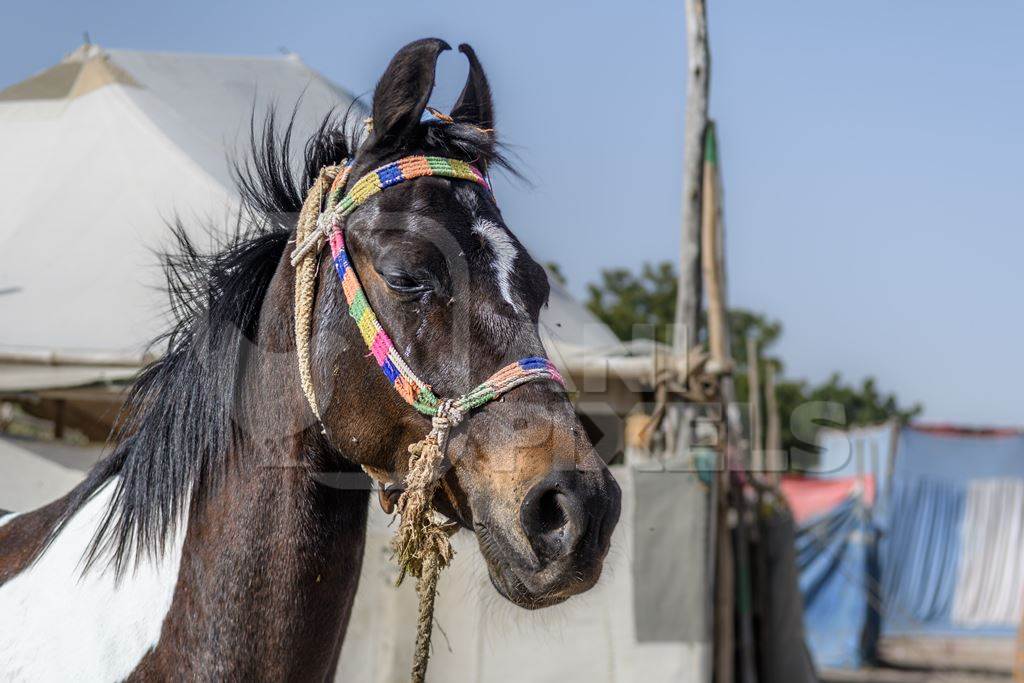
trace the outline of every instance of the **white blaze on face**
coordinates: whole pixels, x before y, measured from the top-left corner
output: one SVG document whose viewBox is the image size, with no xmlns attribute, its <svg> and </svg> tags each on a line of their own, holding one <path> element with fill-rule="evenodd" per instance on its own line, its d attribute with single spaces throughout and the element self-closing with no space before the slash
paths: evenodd
<svg viewBox="0 0 1024 683">
<path fill-rule="evenodd" d="M 159 640 L 165 616 L 170 609 L 177 581 L 186 524 L 182 524 L 158 563 L 145 558 L 133 572 L 130 568 L 118 582 L 102 560 L 83 575 L 81 563 L 90 542 L 109 505 L 116 483 L 116 479 L 106 484 L 71 519 L 51 545 L 29 568 L 0 586 L 0 681 L 113 681 L 125 679 Z"/>
<path fill-rule="evenodd" d="M 494 256 L 492 267 L 497 279 L 499 290 L 503 298 L 517 313 L 521 313 L 521 307 L 517 299 L 513 296 L 511 283 L 514 272 L 515 261 L 519 253 L 519 249 L 505 228 L 495 223 L 485 219 L 478 219 L 473 225 L 473 231 L 484 239 L 488 244 Z"/>
</svg>

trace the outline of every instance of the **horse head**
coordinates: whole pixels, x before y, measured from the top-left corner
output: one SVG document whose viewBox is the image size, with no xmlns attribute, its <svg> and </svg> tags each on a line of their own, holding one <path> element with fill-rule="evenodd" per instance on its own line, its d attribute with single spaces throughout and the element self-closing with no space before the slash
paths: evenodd
<svg viewBox="0 0 1024 683">
<path fill-rule="evenodd" d="M 550 293 L 545 272 L 508 228 L 487 183 L 426 174 L 375 193 L 343 219 L 346 264 L 356 272 L 367 302 L 400 356 L 438 397 L 459 397 L 516 359 L 544 356 L 537 321 Z M 447 448 L 446 471 L 432 503 L 449 518 L 476 535 L 493 584 L 506 599 L 529 609 L 555 604 L 589 588 L 597 581 L 620 510 L 620 490 L 589 441 L 561 384 L 548 380 L 528 383 L 475 410 L 452 432 Z M 338 267 L 326 252 L 321 255 L 311 331 L 312 387 L 319 400 L 323 435 L 344 458 L 359 465 L 382 482 L 382 504 L 388 510 L 401 491 L 409 460 L 406 445 L 420 440 L 431 427 L 429 418 L 412 409 L 378 369 L 358 324 L 352 320 L 340 278 L 326 276 Z M 433 87 L 438 56 L 450 46 L 438 39 L 424 39 L 404 47 L 394 57 L 375 89 L 372 108 L 372 130 L 355 150 L 339 192 L 349 191 L 357 179 L 398 160 L 418 156 L 451 158 L 469 164 L 482 176 L 503 160 L 495 140 L 493 107 L 487 77 L 469 45 L 459 46 L 470 62 L 467 82 L 450 114 L 423 121 Z"/>
</svg>

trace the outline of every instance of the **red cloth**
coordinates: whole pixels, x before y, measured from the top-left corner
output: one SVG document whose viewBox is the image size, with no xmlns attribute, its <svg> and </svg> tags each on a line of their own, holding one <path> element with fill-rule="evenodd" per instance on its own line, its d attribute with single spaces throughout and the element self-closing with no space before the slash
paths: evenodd
<svg viewBox="0 0 1024 683">
<path fill-rule="evenodd" d="M 808 520 L 827 512 L 857 493 L 861 493 L 866 504 L 870 506 L 875 502 L 875 480 L 871 474 L 861 477 L 852 477 L 825 479 L 816 479 L 800 477 L 784 477 L 780 485 L 781 489 L 789 504 L 797 523 L 801 524 Z"/>
</svg>

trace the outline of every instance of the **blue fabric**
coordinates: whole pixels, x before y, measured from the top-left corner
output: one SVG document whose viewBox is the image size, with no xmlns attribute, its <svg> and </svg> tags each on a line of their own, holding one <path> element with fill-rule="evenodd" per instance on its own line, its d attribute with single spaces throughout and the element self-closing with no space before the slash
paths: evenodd
<svg viewBox="0 0 1024 683">
<path fill-rule="evenodd" d="M 1024 477 L 1024 436 L 1018 434 L 993 436 L 936 433 L 907 428 L 901 430 L 892 477 L 892 486 L 877 511 L 883 530 L 879 549 L 883 572 L 884 600 L 883 632 L 888 635 L 966 635 L 1013 634 L 1013 629 L 965 627 L 951 622 L 961 550 L 961 535 L 969 482 L 976 479 Z"/>
<path fill-rule="evenodd" d="M 980 478 L 1024 478 L 1024 435 L 996 435 L 944 434 L 905 428 L 900 431 L 897 451 L 890 470 L 883 433 L 864 430 L 848 434 L 836 433 L 823 440 L 823 478 L 862 472 L 855 454 L 880 454 L 871 458 L 861 457 L 864 473 L 877 475 L 880 494 L 876 507 L 868 512 L 853 498 L 799 529 L 796 542 L 800 587 L 805 599 L 805 619 L 809 647 L 818 667 L 856 667 L 871 659 L 879 631 L 887 635 L 1013 635 L 1013 629 L 994 626 L 968 627 L 951 622 L 961 551 L 961 537 L 969 481 Z"/>
<path fill-rule="evenodd" d="M 893 474 L 894 479 L 912 476 L 920 476 L 961 484 L 971 480 L 994 477 L 1024 477 L 1024 435 L 994 436 L 947 435 L 906 428 L 901 430 Z"/>
<path fill-rule="evenodd" d="M 817 668 L 858 668 L 873 656 L 874 635 L 877 630 L 877 615 L 871 605 L 877 602 L 877 568 L 874 558 L 874 532 L 868 513 L 858 498 L 851 498 L 828 513 L 804 525 L 798 530 L 796 540 L 796 557 L 800 588 L 804 598 L 804 617 L 808 645 Z"/>
<path fill-rule="evenodd" d="M 960 545 L 960 533 L 966 493 L 964 485 L 923 477 L 904 477 L 894 480 L 880 547 L 883 576 L 885 615 L 883 621 L 885 632 L 911 633 L 928 623 L 948 622 L 953 602 Z"/>
<path fill-rule="evenodd" d="M 871 427 L 863 427 L 848 431 L 824 429 L 819 432 L 817 438 L 820 454 L 812 476 L 824 479 L 854 477 L 869 475 L 873 476 L 880 491 L 888 481 L 892 454 L 894 426 L 887 424 Z"/>
</svg>

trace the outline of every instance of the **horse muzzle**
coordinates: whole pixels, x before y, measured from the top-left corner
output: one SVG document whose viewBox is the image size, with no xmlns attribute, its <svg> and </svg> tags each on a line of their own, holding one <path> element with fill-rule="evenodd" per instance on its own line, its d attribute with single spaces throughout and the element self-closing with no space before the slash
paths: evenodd
<svg viewBox="0 0 1024 683">
<path fill-rule="evenodd" d="M 501 595 L 515 604 L 528 609 L 536 609 L 560 603 L 593 587 L 599 579 L 612 534 L 621 511 L 621 491 L 608 470 L 602 467 L 598 472 L 556 471 L 532 487 L 523 499 L 518 522 L 528 547 L 528 552 L 517 551 L 523 544 L 502 542 L 502 533 L 486 524 L 476 524 L 480 547 L 488 563 L 491 581 Z"/>
</svg>

